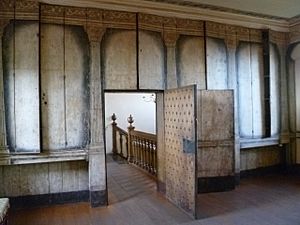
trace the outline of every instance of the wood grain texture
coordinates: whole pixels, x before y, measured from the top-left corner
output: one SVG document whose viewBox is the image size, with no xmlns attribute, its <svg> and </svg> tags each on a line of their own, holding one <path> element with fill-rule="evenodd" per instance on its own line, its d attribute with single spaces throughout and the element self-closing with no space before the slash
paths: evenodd
<svg viewBox="0 0 300 225">
<path fill-rule="evenodd" d="M 195 200 L 196 182 L 195 177 L 197 168 L 196 163 L 196 126 L 195 118 L 197 118 L 196 112 L 195 101 L 196 95 L 194 86 L 187 87 L 165 91 L 164 96 L 165 110 L 164 108 L 165 126 L 165 155 L 166 163 L 165 161 L 166 175 L 166 196 L 176 205 L 181 208 L 193 217 L 196 217 L 196 204 Z M 190 144 L 185 146 L 185 142 Z"/>
<path fill-rule="evenodd" d="M 160 33 L 146 31 L 142 30 L 143 31 L 139 31 L 139 52 L 138 50 L 139 58 L 139 82 L 140 80 L 139 87 L 141 89 L 150 89 L 154 90 L 156 89 L 163 90 L 165 86 L 165 56 L 164 45 Z"/>
<path fill-rule="evenodd" d="M 263 177 L 242 179 L 240 186 L 233 191 L 197 195 L 199 204 L 198 211 L 200 218 L 197 220 L 192 220 L 184 213 L 160 195 L 156 193 L 154 181 L 138 170 L 127 164 L 118 164 L 114 162 L 108 162 L 108 174 L 110 206 L 103 208 L 90 208 L 88 203 L 71 204 L 14 211 L 10 211 L 9 220 L 11 225 L 51 225 L 55 224 L 64 225 L 81 225 L 85 224 L 96 225 L 114 225 L 118 224 L 127 225 L 137 224 L 152 225 L 253 225 L 298 225 L 300 220 L 299 210 L 300 204 L 300 195 L 299 190 L 300 186 L 299 177 L 295 176 L 276 175 Z"/>
<path fill-rule="evenodd" d="M 202 37 L 185 36 L 181 36 L 177 42 L 177 74 L 179 87 L 184 87 L 182 86 L 197 84 L 197 88 L 201 89 L 205 89 L 206 85 L 205 76 L 205 71 L 204 48 L 204 38 Z"/>
<path fill-rule="evenodd" d="M 265 147 L 249 149 L 244 149 L 246 150 L 241 151 L 241 170 L 249 170 L 257 168 L 266 167 L 277 165 L 279 165 L 284 162 L 283 155 L 284 148 L 281 148 L 277 146 L 271 146 L 269 147 Z"/>
<path fill-rule="evenodd" d="M 103 68 L 105 80 L 105 89 L 137 89 L 137 79 L 136 56 L 136 32 L 129 30 L 120 30 L 116 29 L 114 30 L 108 30 L 105 35 L 102 45 L 103 57 L 102 55 L 103 63 Z"/>
<path fill-rule="evenodd" d="M 0 196 L 16 196 L 37 195 L 75 191 L 83 191 L 88 190 L 88 163 L 84 161 L 72 161 L 74 162 L 52 163 L 46 163 L 22 165 L 6 166 L 0 166 L 0 181 L 2 181 L 0 187 Z"/>
<path fill-rule="evenodd" d="M 219 177 L 234 176 L 234 115 L 234 105 L 233 100 L 234 96 L 232 91 L 214 90 L 205 91 L 201 90 L 197 92 L 197 99 L 198 129 L 198 153 L 197 157 L 198 163 L 198 177 Z"/>
<path fill-rule="evenodd" d="M 207 52 L 207 88 L 211 90 L 219 89 L 223 90 L 228 88 L 228 74 L 227 69 L 228 65 L 227 56 L 226 46 L 223 40 L 214 38 L 207 38 L 206 44 Z"/>
<path fill-rule="evenodd" d="M 58 193 L 63 191 L 63 180 L 62 172 L 63 174 L 62 167 L 62 163 L 52 163 L 54 164 L 49 164 L 49 185 L 50 193 Z"/>
</svg>

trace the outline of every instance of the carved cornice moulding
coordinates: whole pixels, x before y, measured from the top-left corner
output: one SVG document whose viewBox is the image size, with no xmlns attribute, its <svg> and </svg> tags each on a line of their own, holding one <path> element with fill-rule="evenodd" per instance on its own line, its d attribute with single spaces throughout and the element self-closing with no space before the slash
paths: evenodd
<svg viewBox="0 0 300 225">
<path fill-rule="evenodd" d="M 207 32 L 207 36 L 225 39 L 230 35 L 235 35 L 237 41 L 244 41 L 261 42 L 261 31 L 258 29 L 267 29 L 284 32 L 290 31 L 288 42 L 293 43 L 300 41 L 300 17 L 295 17 L 288 21 L 276 19 L 272 20 L 264 18 L 251 18 L 246 15 L 230 15 L 226 12 L 211 12 L 207 9 L 201 13 L 199 8 L 193 8 L 185 6 L 150 1 L 132 0 L 87 0 L 83 2 L 82 0 L 15 0 L 0 0 L 0 20 L 9 20 L 13 19 L 26 20 L 39 20 L 39 3 L 46 2 L 59 5 L 55 5 L 41 4 L 41 21 L 44 23 L 50 23 L 86 26 L 89 24 L 97 27 L 127 29 L 136 29 L 136 12 L 139 12 L 139 28 L 159 32 L 172 31 L 179 35 L 188 35 L 203 36 L 204 31 L 204 21 L 206 21 Z M 271 39 L 284 43 L 283 39 L 279 37 Z M 89 7 L 99 7 L 97 8 L 87 8 Z M 241 23 L 242 26 L 237 26 Z"/>
<path fill-rule="evenodd" d="M 274 31 L 270 30 L 270 42 L 276 44 L 278 46 L 282 47 L 286 47 L 288 44 L 288 37 L 289 37 L 288 33 Z"/>
<path fill-rule="evenodd" d="M 300 42 L 300 22 L 299 24 L 292 26 L 290 30 L 289 37 L 289 42 L 292 43 Z"/>
<path fill-rule="evenodd" d="M 253 28 L 260 29 L 272 29 L 278 31 L 289 32 L 289 23 L 288 20 L 276 18 L 276 19 L 257 17 L 250 15 L 236 14 L 236 13 L 212 10 L 213 9 L 195 7 L 180 5 L 164 3 L 152 1 L 130 0 L 84 0 L 86 1 L 78 0 L 38 0 L 41 2 L 52 4 L 66 5 L 84 7 L 99 8 L 142 13 L 151 14 L 168 17 L 173 17 L 196 20 L 209 21 Z"/>
<path fill-rule="evenodd" d="M 262 31 L 258 29 L 248 28 L 243 27 L 224 24 L 212 22 L 206 22 L 206 34 L 208 37 L 224 39 L 228 44 L 231 43 L 230 48 L 234 48 L 233 44 L 238 44 L 239 41 L 252 42 L 262 43 Z"/>
</svg>

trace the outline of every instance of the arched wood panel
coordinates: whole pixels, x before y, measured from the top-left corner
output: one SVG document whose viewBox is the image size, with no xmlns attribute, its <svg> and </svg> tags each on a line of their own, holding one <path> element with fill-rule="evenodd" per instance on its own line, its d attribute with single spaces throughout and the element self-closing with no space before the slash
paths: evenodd
<svg viewBox="0 0 300 225">
<path fill-rule="evenodd" d="M 139 89 L 158 89 L 163 90 L 165 85 L 165 58 L 163 40 L 162 42 L 161 34 L 159 33 L 147 31 L 139 31 L 139 53 L 138 51 L 139 57 Z"/>
<path fill-rule="evenodd" d="M 205 89 L 205 70 L 204 47 L 204 37 L 185 36 L 181 36 L 177 42 L 177 70 L 178 86 L 180 87 L 188 85 L 197 84 L 199 89 Z"/>
<path fill-rule="evenodd" d="M 41 49 L 42 47 L 41 64 L 42 112 L 43 148 L 51 150 L 69 148 L 84 148 L 88 142 L 89 135 L 89 91 L 88 87 L 89 83 L 89 54 L 88 41 L 82 28 L 74 26 L 67 26 L 44 24 L 42 26 L 42 32 Z"/>
<path fill-rule="evenodd" d="M 239 112 L 240 134 L 241 138 L 260 138 L 264 136 L 264 105 L 263 100 L 264 88 L 263 79 L 262 72 L 263 74 L 262 55 L 262 49 L 261 45 L 252 43 L 251 44 L 243 42 L 239 45 L 237 52 L 237 68 L 239 89 L 238 93 L 239 99 Z"/>
<path fill-rule="evenodd" d="M 18 152 L 36 152 L 40 150 L 39 96 L 39 41 L 38 39 L 39 27 L 37 22 L 14 21 L 6 28 L 3 39 L 3 53 L 4 91 L 5 98 L 6 116 L 7 140 L 10 150 Z"/>
<path fill-rule="evenodd" d="M 128 89 L 137 89 L 137 77 L 136 54 L 136 32 L 131 30 L 109 29 L 106 33 L 104 39 L 102 43 L 102 59 L 104 83 L 104 89 L 119 89 L 123 90 Z"/>
<path fill-rule="evenodd" d="M 228 85 L 228 78 L 227 65 L 228 61 L 227 60 L 227 56 L 226 47 L 224 42 L 225 41 L 214 38 L 207 38 L 206 45 L 207 43 L 207 83 L 208 87 L 206 88 L 213 90 L 221 89 L 222 90 L 227 89 Z"/>
</svg>

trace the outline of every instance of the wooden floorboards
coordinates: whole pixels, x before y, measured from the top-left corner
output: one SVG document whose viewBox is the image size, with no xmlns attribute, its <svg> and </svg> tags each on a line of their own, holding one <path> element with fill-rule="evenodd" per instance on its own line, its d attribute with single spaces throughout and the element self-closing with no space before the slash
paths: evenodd
<svg viewBox="0 0 300 225">
<path fill-rule="evenodd" d="M 71 204 L 31 209 L 26 209 L 12 212 L 9 217 L 10 225 L 104 225 L 174 225 L 178 224 L 189 225 L 256 225 L 300 225 L 300 177 L 279 175 L 260 178 L 249 178 L 242 180 L 241 185 L 233 191 L 220 193 L 202 194 L 198 196 L 198 212 L 201 218 L 196 221 L 193 220 L 184 213 L 169 202 L 156 191 L 155 181 L 137 168 L 121 162 L 117 163 L 109 160 L 108 167 L 109 206 L 102 208 L 90 208 L 88 203 Z"/>
</svg>

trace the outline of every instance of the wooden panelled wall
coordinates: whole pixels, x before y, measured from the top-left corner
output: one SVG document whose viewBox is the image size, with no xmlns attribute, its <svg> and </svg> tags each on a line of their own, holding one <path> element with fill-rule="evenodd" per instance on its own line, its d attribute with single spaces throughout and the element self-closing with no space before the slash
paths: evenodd
<svg viewBox="0 0 300 225">
<path fill-rule="evenodd" d="M 240 131 L 239 116 L 243 113 L 239 109 L 240 100 L 238 92 L 241 87 L 237 69 L 238 59 L 237 52 L 242 44 L 261 45 L 262 39 L 262 30 L 203 21 L 158 16 L 139 13 L 123 12 L 90 8 L 81 8 L 40 4 L 35 1 L 14 0 L 1 0 L 0 5 L 0 31 L 2 36 L 12 20 L 27 26 L 25 21 L 33 21 L 37 26 L 40 21 L 40 40 L 42 45 L 49 37 L 53 39 L 63 35 L 69 39 L 61 44 L 76 41 L 77 36 L 69 30 L 75 29 L 77 34 L 82 37 L 81 42 L 88 43 L 68 53 L 68 46 L 63 47 L 65 52 L 61 52 L 61 47 L 55 42 L 49 42 L 47 49 L 40 49 L 39 62 L 40 89 L 45 90 L 45 99 L 41 91 L 42 110 L 46 108 L 50 110 L 47 115 L 53 116 L 58 109 L 47 107 L 45 103 L 55 106 L 58 98 L 65 98 L 70 97 L 70 103 L 75 104 L 80 114 L 73 114 L 65 109 L 63 129 L 54 128 L 63 132 L 64 139 L 59 146 L 56 136 L 51 137 L 52 133 L 43 132 L 41 139 L 43 143 L 41 151 L 48 149 L 65 151 L 68 147 L 65 140 L 71 137 L 71 142 L 83 136 L 83 142 L 87 143 L 79 146 L 88 152 L 89 189 L 96 193 L 106 190 L 105 171 L 105 157 L 103 139 L 103 108 L 103 89 L 110 90 L 161 90 L 183 86 L 196 83 L 200 89 L 232 89 L 236 92 L 234 97 L 235 111 L 235 149 L 236 173 L 243 169 L 260 167 L 266 165 L 252 161 L 245 161 L 245 157 L 240 157 Z M 290 41 L 296 42 L 300 40 L 300 35 L 296 26 L 292 30 L 290 37 L 285 33 L 269 31 L 271 41 L 274 45 L 278 54 L 278 61 L 280 65 L 277 72 L 279 77 L 278 90 L 280 121 L 278 127 L 279 134 L 282 143 L 287 144 L 290 140 L 289 120 L 286 67 L 286 50 Z M 0 61 L 0 152 L 7 149 L 8 126 L 5 122 L 5 117 L 3 75 L 5 65 Z M 72 92 L 73 79 L 78 79 L 84 84 L 85 80 L 82 73 L 86 73 L 87 87 L 78 85 L 79 91 L 85 93 L 81 102 L 72 102 L 76 96 L 77 92 Z M 63 84 L 70 84 L 70 93 L 65 85 L 65 93 L 55 95 L 42 88 Z M 80 117 L 89 118 L 88 125 L 82 120 L 76 122 L 76 127 L 68 127 L 67 122 L 70 117 L 76 118 Z M 16 170 L 14 166 L 4 166 L 1 176 Z M 79 54 L 84 54 L 83 59 L 77 63 L 75 57 Z M 70 79 L 71 84 L 59 77 L 62 70 L 66 79 Z M 45 124 L 47 119 L 42 115 L 40 122 Z M 249 149 L 244 151 L 256 153 L 258 149 Z M 81 133 L 83 129 L 87 129 L 88 137 Z M 47 62 L 42 60 L 48 54 L 48 59 L 54 59 Z M 19 165 L 17 170 L 23 170 L 26 166 Z M 50 176 L 51 170 L 45 170 L 46 176 Z M 21 48 L 14 51 L 33 51 Z M 258 153 L 260 158 L 269 155 Z M 246 63 L 251 64 L 251 56 Z M 69 167 L 74 171 L 79 170 L 74 167 Z M 71 130 L 70 136 L 65 130 Z M 4 49 L 1 41 L 0 50 Z M 52 127 L 60 124 L 51 123 Z M 81 75 L 75 72 L 81 70 Z M 277 163 L 275 156 L 273 164 Z M 21 190 L 18 195 L 24 195 Z M 269 151 L 273 154 L 272 146 Z M 45 141 L 47 135 L 49 142 Z M 88 102 L 87 106 L 82 102 Z M 49 163 L 49 169 L 53 163 Z M 0 193 L 11 194 L 1 191 Z M 81 63 L 86 59 L 85 64 Z"/>
</svg>

